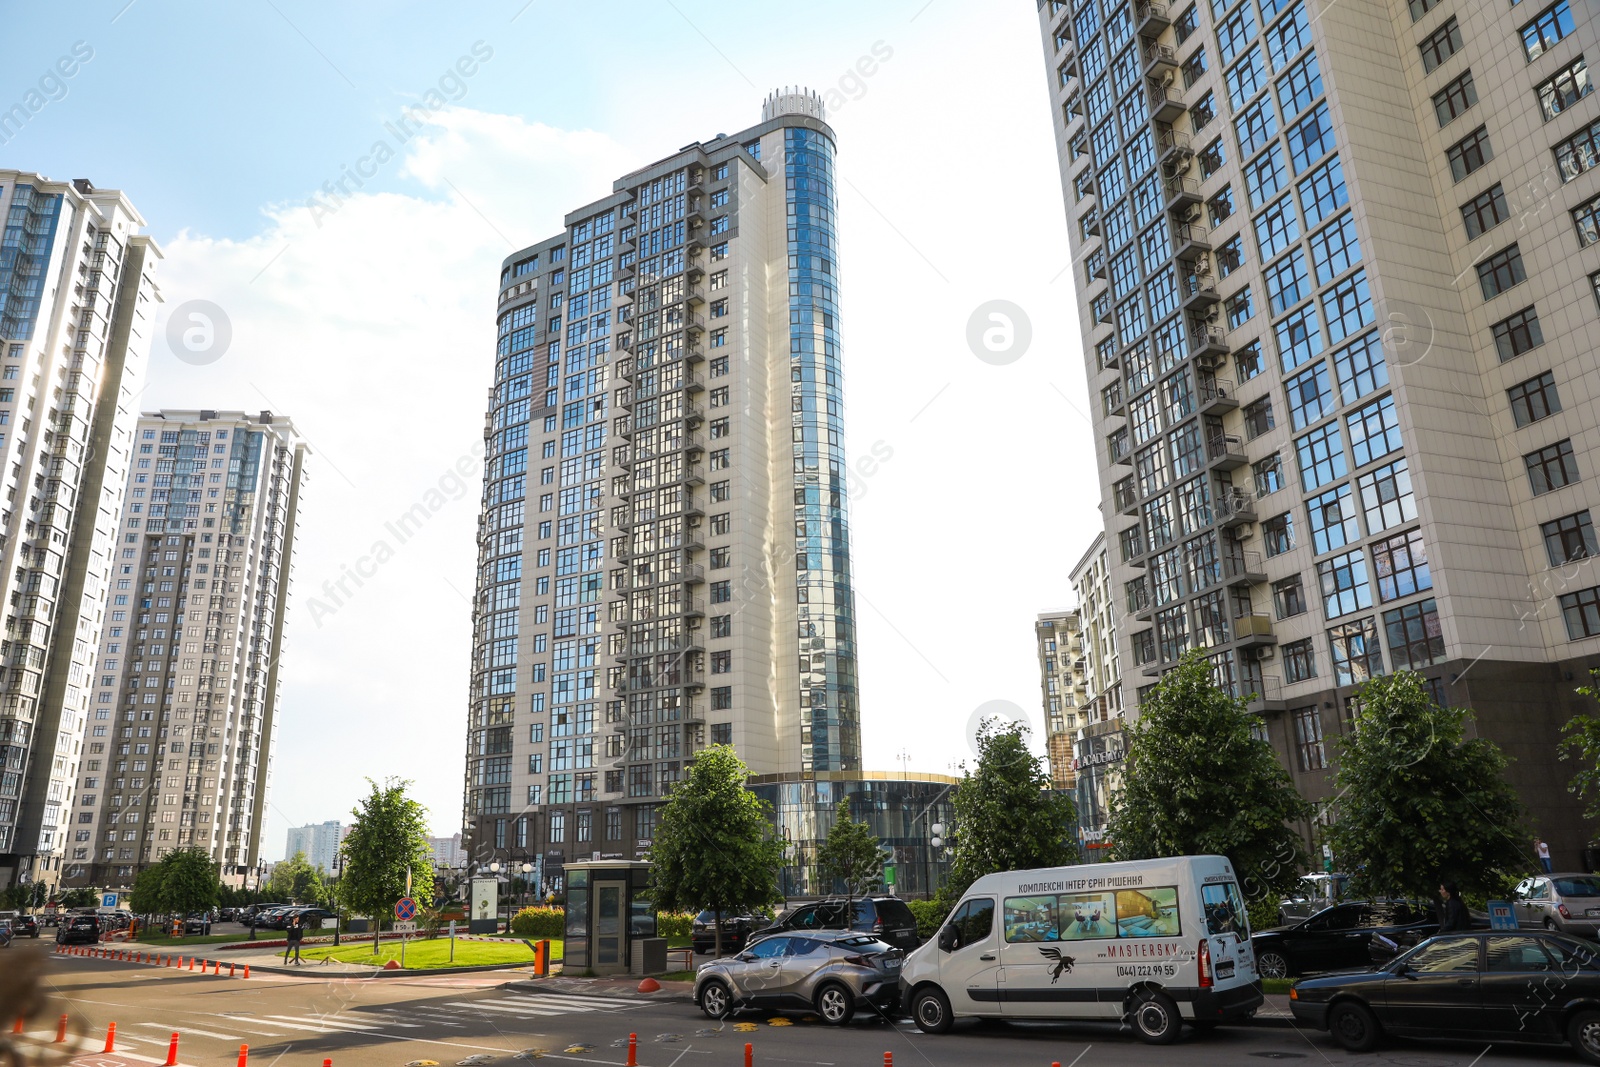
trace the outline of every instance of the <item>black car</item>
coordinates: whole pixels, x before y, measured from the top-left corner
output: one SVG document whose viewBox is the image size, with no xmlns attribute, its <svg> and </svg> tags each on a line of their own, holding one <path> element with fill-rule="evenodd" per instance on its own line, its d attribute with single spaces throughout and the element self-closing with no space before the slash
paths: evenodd
<svg viewBox="0 0 1600 1067">
<path fill-rule="evenodd" d="M 722 942 L 724 954 L 740 952 L 749 941 L 753 932 L 767 927 L 770 922 L 768 918 L 748 912 L 724 912 L 720 921 Z M 717 921 L 713 910 L 707 908 L 694 917 L 691 932 L 692 949 L 697 954 L 714 952 L 716 947 Z"/>
<path fill-rule="evenodd" d="M 1302 1024 L 1329 1031 L 1347 1051 L 1372 1051 L 1387 1036 L 1571 1046 L 1587 1063 L 1600 1064 L 1600 957 L 1594 945 L 1564 935 L 1489 930 L 1436 935 L 1377 970 L 1300 980 L 1290 993 L 1293 1016 Z"/>
<path fill-rule="evenodd" d="M 907 953 L 921 945 L 916 919 L 903 900 L 896 897 L 879 896 L 856 898 L 848 902 L 850 919 L 846 921 L 846 901 L 842 898 L 832 898 L 795 908 L 782 914 L 775 922 L 751 935 L 752 942 L 774 933 L 827 929 L 848 929 L 872 934 Z"/>
<path fill-rule="evenodd" d="M 192 913 L 185 918 L 183 925 L 183 931 L 185 936 L 197 935 L 201 936 L 210 935 L 211 921 L 208 913 Z"/>
<path fill-rule="evenodd" d="M 1258 970 L 1263 978 L 1281 978 L 1308 973 L 1373 966 L 1375 950 L 1382 959 L 1387 943 L 1410 946 L 1438 932 L 1439 922 L 1432 908 L 1424 902 L 1381 900 L 1341 903 L 1322 910 L 1299 923 L 1255 933 L 1251 939 Z"/>
<path fill-rule="evenodd" d="M 62 919 L 57 927 L 56 940 L 59 944 L 81 943 L 94 944 L 100 942 L 101 924 L 99 918 L 92 914 L 76 914 Z"/>
<path fill-rule="evenodd" d="M 11 924 L 14 936 L 28 936 L 37 939 L 40 935 L 40 929 L 38 921 L 33 915 L 21 914 L 11 918 Z"/>
</svg>

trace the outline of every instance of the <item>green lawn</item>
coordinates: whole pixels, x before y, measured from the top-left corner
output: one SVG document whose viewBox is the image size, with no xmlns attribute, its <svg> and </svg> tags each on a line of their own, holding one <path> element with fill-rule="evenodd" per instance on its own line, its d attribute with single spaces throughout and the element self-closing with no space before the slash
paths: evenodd
<svg viewBox="0 0 1600 1067">
<path fill-rule="evenodd" d="M 1267 994 L 1288 995 L 1293 984 L 1293 980 L 1285 978 L 1275 979 L 1266 977 L 1263 981 L 1263 991 Z"/>
<path fill-rule="evenodd" d="M 491 942 L 458 940 L 455 945 L 454 962 L 450 961 L 450 939 L 445 938 L 412 940 L 406 944 L 405 969 L 423 969 L 470 966 L 532 964 L 533 952 L 520 941 Z M 401 947 L 398 941 L 382 941 L 378 954 L 373 956 L 371 940 L 356 936 L 346 938 L 341 947 L 313 946 L 302 949 L 303 959 L 331 958 L 337 961 L 363 965 L 381 966 L 391 959 L 399 960 Z M 561 961 L 563 952 L 563 942 L 552 940 L 551 945 L 551 962 Z"/>
</svg>

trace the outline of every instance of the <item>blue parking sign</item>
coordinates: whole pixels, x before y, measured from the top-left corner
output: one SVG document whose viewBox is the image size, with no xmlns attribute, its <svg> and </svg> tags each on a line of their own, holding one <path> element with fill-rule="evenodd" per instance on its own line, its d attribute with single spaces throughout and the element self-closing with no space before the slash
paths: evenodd
<svg viewBox="0 0 1600 1067">
<path fill-rule="evenodd" d="M 1511 903 L 1506 901 L 1488 901 L 1487 906 L 1491 929 L 1516 931 L 1519 927 Z"/>
<path fill-rule="evenodd" d="M 117 905 L 117 893 L 105 893 L 102 897 L 102 907 L 107 908 L 115 908 Z"/>
</svg>

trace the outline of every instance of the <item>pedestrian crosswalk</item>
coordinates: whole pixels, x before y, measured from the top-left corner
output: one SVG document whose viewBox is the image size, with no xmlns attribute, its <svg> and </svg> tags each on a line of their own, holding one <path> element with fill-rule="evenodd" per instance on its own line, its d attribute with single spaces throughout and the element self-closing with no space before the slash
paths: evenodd
<svg viewBox="0 0 1600 1067">
<path fill-rule="evenodd" d="M 200 1030 L 180 1025 L 172 1028 L 227 1040 L 247 1041 L 249 1036 L 287 1037 L 308 1034 L 387 1034 L 399 1036 L 406 1031 L 428 1028 L 458 1029 L 492 1020 L 498 1025 L 508 1022 L 585 1013 L 623 1011 L 641 1006 L 641 1001 L 560 994 L 505 994 L 491 997 L 356 1011 L 288 1013 L 231 1013 L 214 1015 L 216 1030 Z M 216 1032 L 229 1029 L 241 1031 L 237 1034 Z M 143 1024 L 158 1027 L 165 1024 Z"/>
</svg>

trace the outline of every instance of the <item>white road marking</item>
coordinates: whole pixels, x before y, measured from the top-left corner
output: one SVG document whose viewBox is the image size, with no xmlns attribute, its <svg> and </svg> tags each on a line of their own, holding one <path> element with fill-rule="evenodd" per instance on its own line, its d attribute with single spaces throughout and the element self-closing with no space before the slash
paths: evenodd
<svg viewBox="0 0 1600 1067">
<path fill-rule="evenodd" d="M 133 1025 L 165 1031 L 169 1033 L 176 1031 L 182 1036 L 193 1034 L 232 1041 L 242 1041 L 238 1035 L 225 1034 L 199 1029 L 182 1024 L 170 1026 L 161 1023 L 141 1022 Z M 280 1035 L 267 1035 L 271 1036 L 282 1036 Z"/>
</svg>

